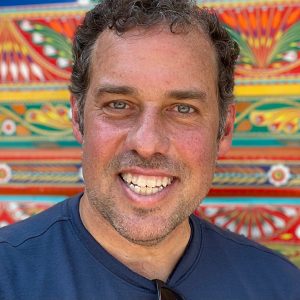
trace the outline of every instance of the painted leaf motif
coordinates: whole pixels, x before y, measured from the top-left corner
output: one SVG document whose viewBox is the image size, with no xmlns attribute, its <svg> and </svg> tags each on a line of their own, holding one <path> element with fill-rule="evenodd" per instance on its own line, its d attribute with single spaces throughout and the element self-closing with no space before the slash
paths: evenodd
<svg viewBox="0 0 300 300">
<path fill-rule="evenodd" d="M 240 50 L 240 54 L 239 63 L 243 64 L 247 64 L 256 65 L 256 59 L 252 52 L 251 48 L 248 43 L 246 37 L 241 34 L 237 31 L 236 31 L 229 26 L 227 25 L 225 25 L 225 27 L 233 39 L 239 44 Z"/>
<path fill-rule="evenodd" d="M 22 29 L 30 34 L 33 43 L 41 47 L 44 55 L 55 59 L 58 66 L 63 69 L 69 67 L 71 64 L 72 57 L 71 46 L 71 40 L 66 36 L 41 23 L 37 22 L 22 21 L 18 23 Z"/>
<path fill-rule="evenodd" d="M 276 44 L 274 49 L 270 54 L 269 59 L 269 63 L 280 61 L 283 59 L 289 61 L 293 61 L 297 60 L 297 53 L 300 49 L 300 22 L 298 22 L 292 26 L 285 32 L 281 34 L 281 36 Z"/>
</svg>

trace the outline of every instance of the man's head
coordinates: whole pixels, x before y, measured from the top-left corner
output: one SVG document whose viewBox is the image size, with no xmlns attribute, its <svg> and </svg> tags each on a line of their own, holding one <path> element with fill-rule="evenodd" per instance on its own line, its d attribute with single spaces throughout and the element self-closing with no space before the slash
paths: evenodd
<svg viewBox="0 0 300 300">
<path fill-rule="evenodd" d="M 149 1 L 131 3 L 117 0 L 102 3 L 87 16 L 75 39 L 75 64 L 72 79 L 72 99 L 74 135 L 82 145 L 83 155 L 82 159 L 85 193 L 81 202 L 83 212 L 90 215 L 83 218 L 97 227 L 97 220 L 108 225 L 126 239 L 137 244 L 153 245 L 176 233 L 183 226 L 188 227 L 188 217 L 206 195 L 211 185 L 217 157 L 224 154 L 230 148 L 235 109 L 232 103 L 233 67 L 237 52 L 235 45 L 210 11 L 196 9 L 194 5 L 185 1 Z"/>
<path fill-rule="evenodd" d="M 169 27 L 171 32 L 175 34 L 182 34 L 194 27 L 198 28 L 206 34 L 213 46 L 216 53 L 219 112 L 220 121 L 218 138 L 222 138 L 226 119 L 228 105 L 233 102 L 234 72 L 234 66 L 239 53 L 239 48 L 235 41 L 232 40 L 226 30 L 221 25 L 216 15 L 213 11 L 206 8 L 199 8 L 193 0 L 142 0 L 138 1 L 134 0 L 104 0 L 93 9 L 87 13 L 83 23 L 78 29 L 75 35 L 73 47 L 73 54 L 74 62 L 70 89 L 76 101 L 78 107 L 79 127 L 83 135 L 84 120 L 83 115 L 86 94 L 89 87 L 90 77 L 92 52 L 95 46 L 97 39 L 101 33 L 108 29 L 113 30 L 116 34 L 121 35 L 134 28 L 149 28 L 163 24 Z"/>
</svg>

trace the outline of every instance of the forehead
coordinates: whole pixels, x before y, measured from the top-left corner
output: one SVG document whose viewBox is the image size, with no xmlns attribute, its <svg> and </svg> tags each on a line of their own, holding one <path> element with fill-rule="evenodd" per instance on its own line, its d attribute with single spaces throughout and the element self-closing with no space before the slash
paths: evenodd
<svg viewBox="0 0 300 300">
<path fill-rule="evenodd" d="M 136 72 L 151 84 L 152 79 L 157 83 L 162 78 L 166 84 L 168 79 L 177 85 L 181 83 L 192 82 L 198 79 L 210 81 L 210 84 L 216 84 L 217 74 L 217 67 L 215 51 L 208 37 L 199 29 L 191 28 L 191 30 L 179 33 L 172 33 L 168 26 L 158 26 L 154 28 L 146 29 L 135 28 L 121 35 L 117 35 L 113 30 L 105 30 L 98 38 L 94 46 L 92 54 L 91 75 L 91 80 L 95 75 L 98 80 L 111 76 L 117 77 L 123 80 L 133 78 L 136 83 Z"/>
</svg>

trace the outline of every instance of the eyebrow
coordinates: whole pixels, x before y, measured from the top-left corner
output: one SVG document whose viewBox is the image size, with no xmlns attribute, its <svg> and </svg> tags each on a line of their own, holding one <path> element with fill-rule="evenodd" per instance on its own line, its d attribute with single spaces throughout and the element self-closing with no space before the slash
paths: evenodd
<svg viewBox="0 0 300 300">
<path fill-rule="evenodd" d="M 106 93 L 111 94 L 132 95 L 137 94 L 137 90 L 135 88 L 128 86 L 119 86 L 107 84 L 100 87 L 96 90 L 96 96 L 100 96 Z"/>
<path fill-rule="evenodd" d="M 178 100 L 192 99 L 199 100 L 205 100 L 207 99 L 207 95 L 206 92 L 199 90 L 175 90 L 167 93 L 167 96 L 170 98 L 174 98 Z"/>
<path fill-rule="evenodd" d="M 172 98 L 178 100 L 192 99 L 199 100 L 206 100 L 207 96 L 206 92 L 200 90 L 194 89 L 190 89 L 192 90 L 177 90 L 167 91 L 164 95 L 168 98 Z M 116 85 L 106 84 L 104 85 L 99 87 L 96 91 L 96 96 L 100 96 L 107 93 L 110 94 L 131 95 L 138 95 L 138 93 L 137 89 L 130 86 L 122 85 L 120 86 Z"/>
</svg>

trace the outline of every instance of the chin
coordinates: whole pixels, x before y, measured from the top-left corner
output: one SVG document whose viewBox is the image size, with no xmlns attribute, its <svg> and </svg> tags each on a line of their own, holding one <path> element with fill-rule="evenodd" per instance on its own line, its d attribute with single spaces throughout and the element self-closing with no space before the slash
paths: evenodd
<svg viewBox="0 0 300 300">
<path fill-rule="evenodd" d="M 169 217 L 154 217 L 146 218 L 137 217 L 131 218 L 124 218 L 118 222 L 113 222 L 112 226 L 113 226 L 118 233 L 123 237 L 130 242 L 138 245 L 147 246 L 153 246 L 158 244 L 168 237 L 173 230 L 183 221 L 181 220 L 175 220 Z"/>
</svg>

